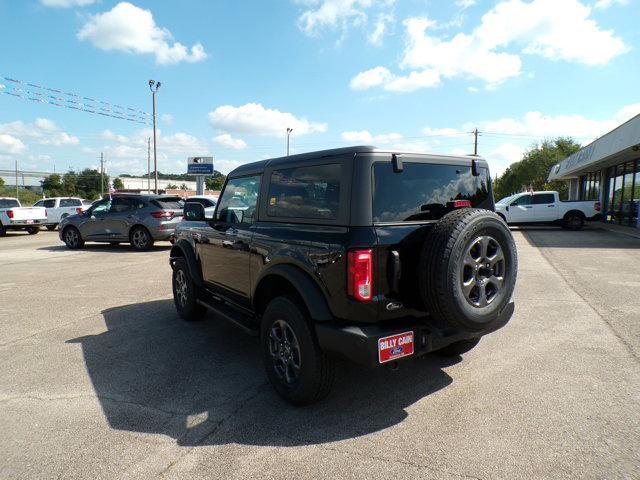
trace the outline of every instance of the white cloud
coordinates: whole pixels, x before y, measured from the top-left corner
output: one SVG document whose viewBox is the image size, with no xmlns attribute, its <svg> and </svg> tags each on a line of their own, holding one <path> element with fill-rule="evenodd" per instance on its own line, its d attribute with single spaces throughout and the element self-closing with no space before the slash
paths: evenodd
<svg viewBox="0 0 640 480">
<path fill-rule="evenodd" d="M 204 60 L 208 56 L 201 43 L 196 43 L 189 49 L 184 45 L 178 42 L 171 43 L 172 35 L 167 29 L 157 26 L 153 18 L 151 11 L 140 8 L 128 2 L 120 2 L 109 11 L 95 15 L 84 25 L 77 35 L 80 40 L 88 40 L 97 48 L 108 51 L 117 50 L 138 54 L 153 54 L 157 63 L 163 65 L 177 64 L 183 61 L 193 63 Z"/>
<path fill-rule="evenodd" d="M 16 121 L 4 124 L 0 124 L 0 133 L 8 134 L 21 139 L 32 141 L 41 145 L 59 146 L 68 145 L 75 145 L 79 144 L 79 138 L 61 130 L 53 121 L 43 118 L 37 118 L 34 122 L 30 124 L 20 121 Z"/>
<path fill-rule="evenodd" d="M 215 128 L 230 133 L 240 133 L 284 137 L 286 133 L 286 128 L 293 128 L 293 135 L 298 136 L 313 133 L 319 133 L 327 131 L 327 124 L 311 122 L 303 118 L 297 118 L 292 113 L 284 112 L 274 109 L 268 109 L 257 103 L 248 103 L 241 106 L 223 105 L 209 113 L 209 120 Z"/>
<path fill-rule="evenodd" d="M 539 138 L 550 138 L 560 136 L 570 136 L 580 140 L 591 140 L 604 134 L 636 115 L 640 113 L 640 103 L 625 106 L 616 112 L 611 118 L 600 120 L 588 118 L 577 114 L 545 115 L 537 111 L 529 111 L 521 118 L 512 118 L 508 117 L 490 121 L 479 122 L 478 127 L 483 132 Z M 469 129 L 473 128 L 471 124 L 467 124 L 464 128 Z"/>
<path fill-rule="evenodd" d="M 245 141 L 239 138 L 233 138 L 229 133 L 225 133 L 214 137 L 213 141 L 220 146 L 227 148 L 236 149 L 236 150 L 243 149 L 247 147 L 247 145 Z"/>
<path fill-rule="evenodd" d="M 375 46 L 381 46 L 383 43 L 384 36 L 387 30 L 387 25 L 395 20 L 392 15 L 382 13 L 378 15 L 378 16 L 373 30 L 367 38 L 370 43 Z"/>
<path fill-rule="evenodd" d="M 455 2 L 456 6 L 457 6 L 463 9 L 467 9 L 473 6 L 477 3 L 477 0 L 456 0 Z"/>
<path fill-rule="evenodd" d="M 26 148 L 26 146 L 20 139 L 8 134 L 4 134 L 0 133 L 0 152 L 11 154 L 17 154 L 23 152 Z"/>
<path fill-rule="evenodd" d="M 174 117 L 170 114 L 166 113 L 164 115 L 163 113 L 160 117 L 161 122 L 167 125 L 172 125 L 174 121 Z"/>
<path fill-rule="evenodd" d="M 302 13 L 298 20 L 299 27 L 308 35 L 315 35 L 322 27 L 334 27 L 340 24 L 345 28 L 348 21 L 356 25 L 366 21 L 367 16 L 364 10 L 372 5 L 373 0 L 323 0 L 318 2 L 308 2 L 314 7 Z"/>
<path fill-rule="evenodd" d="M 345 141 L 354 144 L 358 143 L 361 144 L 381 144 L 385 145 L 402 140 L 403 136 L 398 133 L 392 133 L 373 135 L 368 130 L 364 130 L 360 131 L 346 131 L 341 134 L 341 138 Z"/>
<path fill-rule="evenodd" d="M 95 3 L 95 0 L 40 0 L 40 2 L 43 6 L 52 7 L 67 8 L 75 6 L 84 6 L 89 5 Z"/>
<path fill-rule="evenodd" d="M 594 6 L 594 8 L 599 9 L 606 9 L 614 5 L 625 6 L 630 2 L 627 0 L 597 0 Z"/>
<path fill-rule="evenodd" d="M 481 79 L 490 89 L 522 73 L 522 55 L 535 55 L 554 61 L 565 61 L 594 66 L 606 64 L 613 58 L 626 52 L 628 48 L 612 30 L 603 30 L 591 16 L 591 8 L 576 0 L 534 0 L 526 3 L 521 0 L 506 0 L 499 3 L 483 16 L 479 25 L 470 33 L 460 32 L 450 38 L 435 35 L 437 23 L 425 17 L 410 17 L 404 23 L 407 38 L 400 65 L 401 69 L 410 72 L 404 75 L 395 74 L 385 67 L 380 66 L 361 73 L 351 80 L 352 89 L 363 89 L 380 86 L 393 91 L 410 91 L 439 85 L 443 79 L 459 77 Z"/>
</svg>

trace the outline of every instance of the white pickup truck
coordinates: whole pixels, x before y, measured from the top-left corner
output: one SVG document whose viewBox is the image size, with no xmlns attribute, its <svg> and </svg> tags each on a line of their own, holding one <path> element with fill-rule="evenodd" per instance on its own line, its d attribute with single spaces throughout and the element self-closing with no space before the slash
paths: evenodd
<svg viewBox="0 0 640 480">
<path fill-rule="evenodd" d="M 84 210 L 90 208 L 82 203 L 82 199 L 74 197 L 54 197 L 40 200 L 34 204 L 34 207 L 42 207 L 46 208 L 47 216 L 46 228 L 51 231 L 55 229 L 61 220 L 69 216 L 83 213 Z"/>
<path fill-rule="evenodd" d="M 582 228 L 585 221 L 595 219 L 600 215 L 601 207 L 600 202 L 595 200 L 583 201 L 561 201 L 557 191 L 540 191 L 538 192 L 528 192 L 516 194 L 502 199 L 495 204 L 495 210 L 509 225 L 538 224 L 556 224 L 570 230 L 578 230 Z"/>
<path fill-rule="evenodd" d="M 22 207 L 20 203 L 16 198 L 6 197 L 0 197 L 0 236 L 4 236 L 7 230 L 25 230 L 32 235 L 38 233 L 40 226 L 46 223 L 47 219 L 46 209 L 42 207 Z"/>
</svg>

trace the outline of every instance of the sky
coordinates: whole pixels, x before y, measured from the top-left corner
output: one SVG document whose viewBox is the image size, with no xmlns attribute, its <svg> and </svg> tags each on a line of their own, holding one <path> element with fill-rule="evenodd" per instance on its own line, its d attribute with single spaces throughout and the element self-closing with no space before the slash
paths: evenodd
<svg viewBox="0 0 640 480">
<path fill-rule="evenodd" d="M 185 173 L 188 156 L 213 155 L 215 168 L 224 174 L 243 163 L 286 154 L 286 128 L 292 128 L 291 153 L 362 144 L 397 150 L 461 154 L 473 153 L 473 129 L 480 130 L 478 149 L 498 175 L 537 141 L 567 135 L 584 145 L 640 112 L 640 0 L 218 0 L 214 1 L 0 0 L 0 169 L 19 169 L 63 172 L 97 166 L 102 152 L 109 174 L 144 174 L 147 169 L 147 140 L 152 135 L 150 78 L 162 83 L 157 93 L 158 163 L 160 172 Z"/>
</svg>

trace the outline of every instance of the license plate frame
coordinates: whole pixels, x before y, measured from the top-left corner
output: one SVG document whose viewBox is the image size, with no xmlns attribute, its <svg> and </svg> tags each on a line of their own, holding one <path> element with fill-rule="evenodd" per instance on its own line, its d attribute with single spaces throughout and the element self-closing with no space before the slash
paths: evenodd
<svg viewBox="0 0 640 480">
<path fill-rule="evenodd" d="M 378 360 L 380 364 L 382 364 L 400 359 L 415 354 L 415 334 L 412 330 L 384 337 L 378 339 Z"/>
</svg>

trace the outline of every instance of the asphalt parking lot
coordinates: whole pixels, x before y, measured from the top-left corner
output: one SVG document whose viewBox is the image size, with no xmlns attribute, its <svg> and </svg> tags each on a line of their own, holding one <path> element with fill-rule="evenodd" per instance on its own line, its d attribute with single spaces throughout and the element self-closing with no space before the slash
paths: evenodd
<svg viewBox="0 0 640 480">
<path fill-rule="evenodd" d="M 432 356 L 403 364 L 398 371 L 382 369 L 371 372 L 343 363 L 332 396 L 318 405 L 298 410 L 280 401 L 266 382 L 255 339 L 211 315 L 204 322 L 188 324 L 178 319 L 171 300 L 168 243 L 147 253 L 135 253 L 127 246 L 89 245 L 81 251 L 68 251 L 53 231 L 31 236 L 15 232 L 0 240 L 0 417 L 0 478 L 418 478 L 468 479 L 517 478 L 640 478 L 640 240 L 596 229 L 572 233 L 548 227 L 513 231 L 519 247 L 520 271 L 515 295 L 516 315 L 505 328 L 487 337 L 463 359 L 447 360 Z"/>
</svg>

